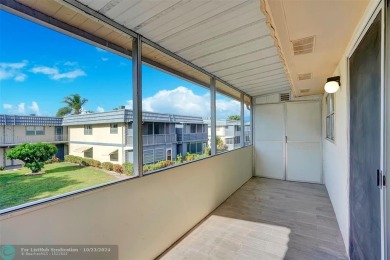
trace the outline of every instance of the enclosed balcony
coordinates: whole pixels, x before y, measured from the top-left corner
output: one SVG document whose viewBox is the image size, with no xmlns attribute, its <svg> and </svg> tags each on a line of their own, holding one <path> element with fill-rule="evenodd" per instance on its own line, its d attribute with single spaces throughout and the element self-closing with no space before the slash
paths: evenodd
<svg viewBox="0 0 390 260">
<path fill-rule="evenodd" d="M 253 0 L 221 1 L 182 1 L 50 0 L 44 1 L 0 0 L 1 11 L 57 31 L 61 35 L 52 39 L 61 42 L 68 38 L 80 40 L 89 46 L 60 54 L 83 56 L 83 51 L 96 58 L 92 65 L 104 64 L 106 70 L 91 81 L 79 81 L 76 89 L 91 95 L 94 111 L 63 117 L 84 132 L 72 144 L 95 149 L 85 158 L 74 156 L 59 169 L 52 163 L 45 174 L 28 176 L 9 171 L 0 174 L 6 181 L 0 182 L 0 246 L 3 251 L 19 258 L 23 245 L 79 248 L 78 259 L 231 259 L 352 259 L 387 260 L 390 255 L 390 196 L 386 179 L 390 163 L 390 63 L 389 59 L 390 33 L 388 0 L 324 1 Z M 60 69 L 34 66 L 23 60 L 18 64 L 1 63 L 0 68 L 9 72 L 1 75 L 12 88 L 30 76 L 45 76 L 52 81 L 67 78 L 62 87 L 76 87 L 75 76 L 86 77 L 90 71 L 78 69 L 61 73 Z M 18 111 L 11 94 L 0 97 L 4 110 Z M 80 118 L 104 123 L 95 137 L 89 124 L 79 123 Z M 0 114 L 0 143 L 11 136 Z M 62 56 L 63 66 L 76 66 L 77 62 Z M 88 248 L 105 249 L 89 255 Z M 66 138 L 66 133 L 58 133 L 54 140 Z M 0 152 L 0 159 L 6 160 L 5 147 Z M 120 83 L 118 70 L 125 75 Z M 12 52 L 1 49 L 3 56 Z M 99 155 L 106 161 L 95 161 Z M 16 96 L 26 97 L 21 90 Z M 13 27 L 13 22 L 1 28 Z"/>
</svg>

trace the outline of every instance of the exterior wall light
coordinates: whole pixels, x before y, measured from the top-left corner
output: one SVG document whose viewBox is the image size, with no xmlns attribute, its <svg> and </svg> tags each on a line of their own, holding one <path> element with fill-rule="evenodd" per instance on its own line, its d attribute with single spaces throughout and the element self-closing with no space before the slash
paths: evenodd
<svg viewBox="0 0 390 260">
<path fill-rule="evenodd" d="M 334 76 L 336 77 L 331 77 L 327 79 L 327 83 L 325 84 L 324 88 L 327 93 L 333 93 L 337 92 L 340 86 L 340 76 Z"/>
</svg>

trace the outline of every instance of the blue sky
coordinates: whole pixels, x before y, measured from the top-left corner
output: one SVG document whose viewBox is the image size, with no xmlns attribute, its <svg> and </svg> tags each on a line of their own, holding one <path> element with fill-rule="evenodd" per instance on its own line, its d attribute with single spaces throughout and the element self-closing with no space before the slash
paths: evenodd
<svg viewBox="0 0 390 260">
<path fill-rule="evenodd" d="M 58 109 L 64 105 L 60 101 L 67 95 L 77 93 L 89 100 L 83 109 L 97 112 L 110 110 L 121 105 L 127 105 L 130 109 L 132 97 L 132 69 L 131 60 L 98 48 L 94 46 L 3 11 L 0 12 L 0 114 L 24 114 L 55 115 Z M 143 66 L 143 109 L 158 112 L 194 115 L 205 117 L 209 117 L 209 90 L 147 66 Z M 218 94 L 217 99 L 217 118 L 224 118 L 232 114 L 239 114 L 239 106 L 237 102 Z"/>
</svg>

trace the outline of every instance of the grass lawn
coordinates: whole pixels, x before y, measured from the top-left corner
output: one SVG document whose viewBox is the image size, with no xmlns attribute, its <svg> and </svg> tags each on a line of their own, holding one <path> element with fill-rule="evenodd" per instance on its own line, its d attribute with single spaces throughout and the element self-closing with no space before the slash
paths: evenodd
<svg viewBox="0 0 390 260">
<path fill-rule="evenodd" d="M 0 209 L 2 209 L 45 198 L 73 191 L 116 180 L 116 178 L 98 169 L 90 167 L 84 167 L 64 162 L 45 165 L 43 170 L 47 174 L 39 175 L 24 176 L 25 173 L 31 172 L 31 170 L 24 168 L 18 170 L 0 171 Z"/>
</svg>

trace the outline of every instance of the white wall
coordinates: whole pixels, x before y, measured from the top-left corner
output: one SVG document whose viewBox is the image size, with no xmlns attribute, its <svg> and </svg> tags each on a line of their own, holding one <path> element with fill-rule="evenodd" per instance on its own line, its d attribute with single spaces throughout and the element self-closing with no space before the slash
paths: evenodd
<svg viewBox="0 0 390 260">
<path fill-rule="evenodd" d="M 323 165 L 324 181 L 329 194 L 346 247 L 347 253 L 349 242 L 349 97 L 347 63 L 347 58 L 361 33 L 379 2 L 378 0 L 371 0 L 352 37 L 333 75 L 340 75 L 341 79 L 341 86 L 339 90 L 335 95 L 335 143 L 324 140 L 323 145 Z M 323 137 L 325 140 L 325 120 L 326 118 L 325 95 L 323 101 Z"/>
<path fill-rule="evenodd" d="M 247 147 L 150 175 L 58 201 L 0 217 L 0 244 L 85 244 L 89 245 L 98 244 L 110 244 L 119 246 L 119 259 L 151 259 L 156 257 L 206 216 L 252 176 L 252 147 Z"/>
</svg>

